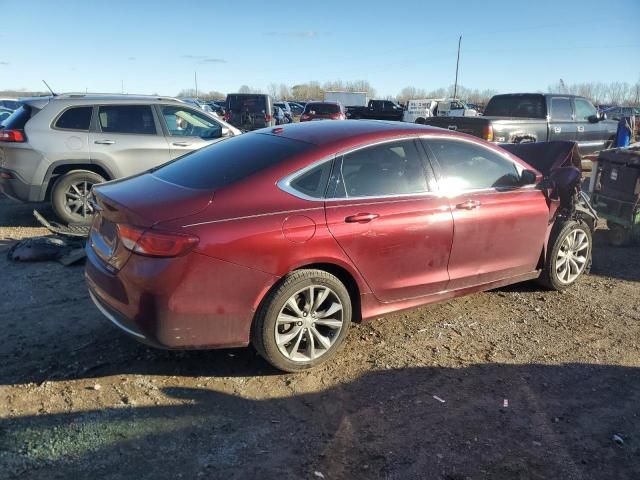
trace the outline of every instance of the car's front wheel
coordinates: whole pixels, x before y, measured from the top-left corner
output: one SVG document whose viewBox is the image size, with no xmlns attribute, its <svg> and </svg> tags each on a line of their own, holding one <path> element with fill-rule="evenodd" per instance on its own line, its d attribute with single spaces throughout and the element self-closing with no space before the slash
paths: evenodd
<svg viewBox="0 0 640 480">
<path fill-rule="evenodd" d="M 295 271 L 286 276 L 266 297 L 256 315 L 252 330 L 252 342 L 257 351 L 270 363 L 278 369 L 289 372 L 294 372 L 310 368 L 326 361 L 333 357 L 346 336 L 351 322 L 352 308 L 349 293 L 343 283 L 335 276 L 325 271 L 309 269 Z"/>
<path fill-rule="evenodd" d="M 107 181 L 102 176 L 94 172 L 86 170 L 76 170 L 67 173 L 58 178 L 55 183 L 51 192 L 51 202 L 55 213 L 58 218 L 65 223 L 70 224 L 86 224 L 90 223 L 93 215 L 93 210 L 89 202 L 89 197 L 91 189 L 94 185 Z"/>
<path fill-rule="evenodd" d="M 554 290 L 564 290 L 576 282 L 579 277 L 590 269 L 592 249 L 592 236 L 589 227 L 576 221 L 567 221 L 562 224 L 556 225 L 549 240 L 547 256 L 542 274 L 539 280 L 545 286 Z"/>
</svg>

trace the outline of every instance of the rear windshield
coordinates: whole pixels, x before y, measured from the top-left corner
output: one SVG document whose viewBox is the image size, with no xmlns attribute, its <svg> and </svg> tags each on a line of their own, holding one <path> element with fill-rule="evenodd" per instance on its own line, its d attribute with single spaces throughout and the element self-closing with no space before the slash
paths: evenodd
<svg viewBox="0 0 640 480">
<path fill-rule="evenodd" d="M 305 108 L 305 113 L 316 115 L 328 115 L 340 113 L 340 106 L 336 104 L 330 103 L 308 103 Z"/>
<path fill-rule="evenodd" d="M 7 119 L 2 122 L 2 127 L 8 130 L 13 129 L 19 130 L 23 130 L 28 120 L 40 110 L 28 105 L 22 105 L 10 115 Z"/>
<path fill-rule="evenodd" d="M 250 113 L 265 113 L 267 109 L 266 98 L 264 95 L 229 95 L 227 99 L 227 109 L 235 113 L 249 112 Z"/>
<path fill-rule="evenodd" d="M 307 143 L 269 135 L 254 133 L 248 133 L 225 140 L 194 152 L 164 166 L 155 171 L 154 175 L 168 182 L 189 188 L 215 190 L 241 180 L 305 151 L 314 146 Z"/>
<path fill-rule="evenodd" d="M 491 98 L 485 109 L 484 114 L 486 116 L 520 117 L 523 118 L 544 118 L 546 115 L 544 96 L 540 95 L 499 95 Z"/>
</svg>

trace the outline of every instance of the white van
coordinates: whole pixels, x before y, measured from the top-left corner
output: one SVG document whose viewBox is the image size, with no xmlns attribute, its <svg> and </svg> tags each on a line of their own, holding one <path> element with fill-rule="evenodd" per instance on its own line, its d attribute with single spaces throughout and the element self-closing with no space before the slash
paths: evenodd
<svg viewBox="0 0 640 480">
<path fill-rule="evenodd" d="M 425 119 L 434 115 L 433 110 L 437 105 L 437 100 L 433 99 L 416 99 L 408 101 L 407 108 L 403 114 L 403 121 L 411 123 L 422 123 Z"/>
</svg>

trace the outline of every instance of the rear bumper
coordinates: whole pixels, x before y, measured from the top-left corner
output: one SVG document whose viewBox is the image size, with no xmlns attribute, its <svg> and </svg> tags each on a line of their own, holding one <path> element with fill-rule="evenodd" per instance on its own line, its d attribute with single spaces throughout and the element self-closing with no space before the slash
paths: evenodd
<svg viewBox="0 0 640 480">
<path fill-rule="evenodd" d="M 6 178 L 2 175 L 0 175 L 0 191 L 10 198 L 24 202 L 37 202 L 42 201 L 42 185 L 32 185 L 22 180 L 18 174 L 11 170 L 0 167 L 0 174 L 8 175 L 12 178 Z"/>
<path fill-rule="evenodd" d="M 111 272 L 88 245 L 85 276 L 91 297 L 100 311 L 117 327 L 138 340 L 156 347 L 172 349 L 201 349 L 246 346 L 249 342 L 251 325 L 255 310 L 261 298 L 278 278 L 271 275 L 212 258 L 195 252 L 176 258 L 151 258 L 133 254 L 118 273 Z"/>
</svg>

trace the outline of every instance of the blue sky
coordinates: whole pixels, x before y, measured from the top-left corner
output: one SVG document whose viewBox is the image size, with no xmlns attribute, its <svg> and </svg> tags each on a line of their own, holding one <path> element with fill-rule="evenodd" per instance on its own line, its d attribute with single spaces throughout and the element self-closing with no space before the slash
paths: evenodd
<svg viewBox="0 0 640 480">
<path fill-rule="evenodd" d="M 407 84 L 429 90 L 453 84 L 458 34 L 463 35 L 460 83 L 469 88 L 489 88 L 504 92 L 544 90 L 561 77 L 566 83 L 625 81 L 634 83 L 640 80 L 640 0 L 526 1 L 335 1 L 313 2 L 281 0 L 261 1 L 93 1 L 58 1 L 0 0 L 0 90 L 10 88 L 42 89 L 44 77 L 56 91 L 120 92 L 123 82 L 125 92 L 174 95 L 183 88 L 191 88 L 196 71 L 200 90 L 234 91 L 244 84 L 263 89 L 272 82 L 291 84 L 313 81 L 368 79 L 380 95 L 395 95 Z"/>
</svg>

